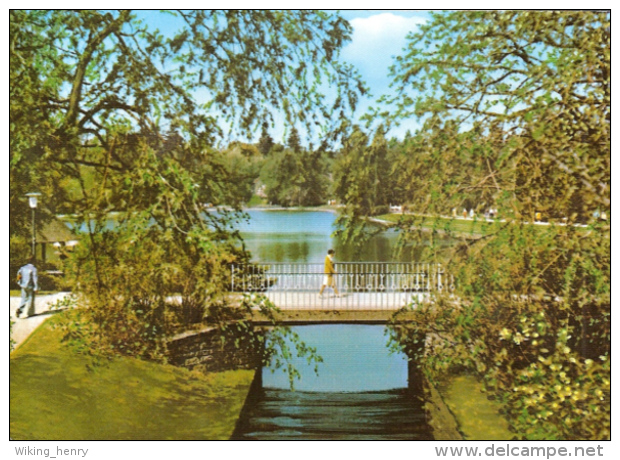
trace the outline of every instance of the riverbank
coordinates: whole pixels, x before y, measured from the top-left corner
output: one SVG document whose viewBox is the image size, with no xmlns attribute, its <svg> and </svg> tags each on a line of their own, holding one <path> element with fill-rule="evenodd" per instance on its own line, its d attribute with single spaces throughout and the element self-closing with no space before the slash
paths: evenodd
<svg viewBox="0 0 620 460">
<path fill-rule="evenodd" d="M 447 408 L 455 419 L 457 428 L 464 440 L 513 440 L 514 434 L 510 430 L 508 421 L 501 415 L 502 407 L 497 401 L 490 400 L 484 392 L 482 383 L 470 375 L 463 374 L 441 379 L 436 386 L 436 390 Z"/>
<path fill-rule="evenodd" d="M 242 211 L 279 211 L 302 212 L 323 211 L 328 212 L 337 213 L 339 209 L 343 208 L 343 206 L 335 205 L 306 206 L 286 207 L 275 205 L 257 205 L 253 206 L 242 207 Z"/>
<path fill-rule="evenodd" d="M 77 353 L 62 342 L 61 332 L 53 327 L 62 313 L 51 318 L 36 329 L 10 357 L 10 437 L 15 440 L 222 440 L 230 438 L 250 388 L 254 372 L 247 370 L 230 371 L 204 374 L 169 365 L 153 363 L 129 358 L 116 358 L 94 367 L 88 357 Z"/>
<path fill-rule="evenodd" d="M 384 214 L 370 218 L 372 222 L 378 223 L 387 227 L 394 227 L 402 221 L 402 219 L 408 217 L 413 220 L 411 228 L 426 231 L 431 231 L 443 234 L 451 234 L 459 236 L 474 238 L 478 238 L 501 229 L 502 221 L 487 219 L 474 219 L 452 218 L 441 216 L 431 216 L 407 214 Z"/>
<path fill-rule="evenodd" d="M 79 354 L 62 342 L 61 331 L 54 326 L 66 312 L 59 312 L 37 327 L 10 357 L 10 436 L 17 440 L 152 440 L 229 439 L 246 402 L 255 373 L 252 369 L 217 372 L 190 371 L 182 367 L 147 362 L 129 358 L 117 358 L 94 367 L 88 357 Z M 472 377 L 454 376 L 430 387 L 427 397 L 427 408 L 434 434 L 438 440 L 459 439 L 473 440 L 508 439 L 512 437 L 496 403 L 487 399 L 480 386 Z M 294 318 L 294 322 L 311 323 L 317 319 L 305 312 Z M 334 314 L 334 322 L 347 322 L 345 314 Z M 369 312 L 368 322 L 381 320 Z"/>
<path fill-rule="evenodd" d="M 516 223 L 503 220 L 480 217 L 470 218 L 425 215 L 410 213 L 405 214 L 397 213 L 391 213 L 367 218 L 371 221 L 389 227 L 395 227 L 405 219 L 408 219 L 408 224 L 410 228 L 424 231 L 431 231 L 444 234 L 449 234 L 471 238 L 479 238 L 499 231 L 507 225 Z M 568 224 L 557 222 L 552 223 L 546 222 L 525 222 L 520 223 L 524 225 L 530 225 L 543 231 L 556 227 L 563 227 Z M 592 226 L 584 224 L 572 224 L 571 226 L 580 231 L 588 231 Z"/>
</svg>

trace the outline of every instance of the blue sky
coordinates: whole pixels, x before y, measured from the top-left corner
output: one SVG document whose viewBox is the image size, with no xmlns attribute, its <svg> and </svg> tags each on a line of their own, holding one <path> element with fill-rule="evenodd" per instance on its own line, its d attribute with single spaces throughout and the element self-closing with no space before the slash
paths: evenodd
<svg viewBox="0 0 620 460">
<path fill-rule="evenodd" d="M 342 14 L 350 22 L 354 30 L 351 42 L 343 49 L 342 56 L 345 60 L 352 63 L 359 69 L 369 85 L 377 95 L 386 88 L 388 69 L 392 62 L 392 57 L 400 53 L 406 43 L 405 37 L 408 33 L 417 29 L 420 24 L 425 22 L 428 17 L 421 12 L 379 11 L 350 11 Z"/>
<path fill-rule="evenodd" d="M 415 31 L 431 17 L 427 11 L 417 10 L 348 10 L 340 12 L 342 16 L 350 22 L 353 28 L 352 41 L 344 47 L 341 55 L 342 59 L 356 66 L 369 87 L 373 98 L 368 98 L 361 103 L 356 115 L 362 115 L 367 109 L 380 96 L 389 92 L 389 68 L 392 63 L 393 57 L 400 54 L 405 46 L 407 34 Z M 391 130 L 389 136 L 403 137 L 407 129 L 415 130 L 418 125 L 413 120 Z"/>
<path fill-rule="evenodd" d="M 371 96 L 360 101 L 355 117 L 359 117 L 364 114 L 377 98 L 389 91 L 389 67 L 394 56 L 400 54 L 406 43 L 406 37 L 409 32 L 416 31 L 419 25 L 430 19 L 430 12 L 422 10 L 339 10 L 341 16 L 348 20 L 353 28 L 352 40 L 342 49 L 341 59 L 352 64 L 358 69 L 370 90 Z M 171 16 L 164 16 L 157 12 L 143 11 L 140 15 L 146 19 L 152 27 L 159 28 L 164 34 L 167 28 L 172 28 L 182 23 Z M 416 122 L 412 120 L 392 129 L 388 135 L 402 138 L 408 129 L 415 130 L 418 126 Z M 276 127 L 271 134 L 276 141 L 281 141 L 285 136 L 283 127 Z"/>
</svg>

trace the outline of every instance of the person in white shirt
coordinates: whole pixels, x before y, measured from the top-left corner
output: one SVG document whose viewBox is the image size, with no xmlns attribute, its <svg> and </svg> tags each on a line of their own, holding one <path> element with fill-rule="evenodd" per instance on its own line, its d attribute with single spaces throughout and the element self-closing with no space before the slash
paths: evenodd
<svg viewBox="0 0 620 460">
<path fill-rule="evenodd" d="M 38 290 L 38 275 L 36 267 L 34 265 L 35 260 L 33 258 L 25 265 L 20 268 L 17 275 L 17 279 L 18 283 L 21 288 L 21 299 L 19 307 L 16 312 L 16 317 L 19 317 L 23 312 L 25 307 L 27 306 L 26 317 L 33 316 L 35 313 L 35 294 Z"/>
</svg>

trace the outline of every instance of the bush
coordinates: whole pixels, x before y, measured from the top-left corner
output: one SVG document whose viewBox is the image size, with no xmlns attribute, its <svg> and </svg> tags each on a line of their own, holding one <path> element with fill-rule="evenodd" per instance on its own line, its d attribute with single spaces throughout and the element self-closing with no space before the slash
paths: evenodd
<svg viewBox="0 0 620 460">
<path fill-rule="evenodd" d="M 441 373 L 464 370 L 477 375 L 484 382 L 488 393 L 505 404 L 509 421 L 518 439 L 561 439 L 588 440 L 610 439 L 610 265 L 598 260 L 610 243 L 604 231 L 590 230 L 587 235 L 575 233 L 575 229 L 562 227 L 542 230 L 529 226 L 509 226 L 472 254 L 468 245 L 459 246 L 449 265 L 457 275 L 455 296 L 437 296 L 432 303 L 415 306 L 411 323 L 403 325 L 396 314 L 394 335 L 397 341 L 412 345 L 424 343 L 415 357 L 431 379 Z"/>
<path fill-rule="evenodd" d="M 165 358 L 165 340 L 172 333 L 204 319 L 207 306 L 225 291 L 229 282 L 229 264 L 237 257 L 232 247 L 223 244 L 217 245 L 195 233 L 180 241 L 151 226 L 127 226 L 90 235 L 79 248 L 70 269 L 73 282 L 83 297 L 83 312 L 79 321 L 84 326 L 88 324 L 88 337 L 78 337 L 80 341 L 90 340 L 89 344 L 98 354 L 120 354 L 160 360 Z"/>
</svg>

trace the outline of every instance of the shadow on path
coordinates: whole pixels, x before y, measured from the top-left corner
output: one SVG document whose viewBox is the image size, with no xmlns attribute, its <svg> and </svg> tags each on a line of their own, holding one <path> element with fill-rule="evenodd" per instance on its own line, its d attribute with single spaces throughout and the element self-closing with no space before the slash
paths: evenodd
<svg viewBox="0 0 620 460">
<path fill-rule="evenodd" d="M 20 301 L 20 297 L 10 297 L 10 318 L 14 321 L 12 337 L 16 343 L 15 348 L 19 347 L 38 326 L 51 316 L 61 311 L 66 310 L 66 308 L 51 309 L 58 301 L 67 297 L 72 294 L 68 292 L 61 292 L 53 294 L 36 296 L 35 300 L 35 314 L 28 317 L 22 316 L 16 319 L 16 311 L 19 306 Z"/>
</svg>

